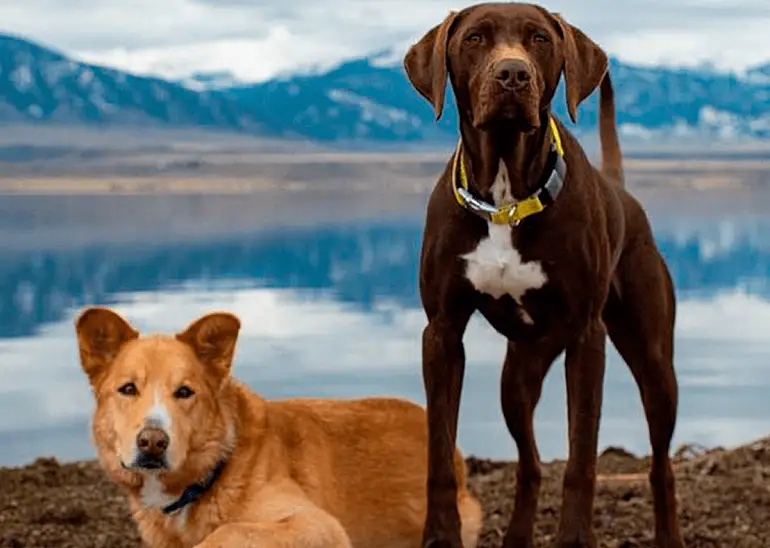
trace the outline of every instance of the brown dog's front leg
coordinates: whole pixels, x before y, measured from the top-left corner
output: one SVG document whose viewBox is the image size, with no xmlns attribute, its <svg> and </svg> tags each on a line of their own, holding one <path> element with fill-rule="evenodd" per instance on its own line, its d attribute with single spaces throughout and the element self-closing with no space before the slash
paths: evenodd
<svg viewBox="0 0 770 548">
<path fill-rule="evenodd" d="M 423 332 L 423 376 L 426 396 L 428 423 L 428 451 L 427 514 L 423 537 L 423 546 L 434 548 L 462 548 L 461 527 L 457 504 L 457 483 L 454 467 L 454 460 L 460 399 L 464 374 L 465 357 L 462 339 L 470 314 L 459 318 L 433 317 Z"/>
<path fill-rule="evenodd" d="M 574 343 L 568 347 L 565 361 L 569 435 L 569 455 L 563 483 L 563 496 L 559 532 L 555 546 L 577 548 L 595 548 L 597 543 L 592 524 L 593 505 L 595 489 L 598 434 L 602 401 L 603 380 L 605 367 L 606 329 L 602 321 L 597 319 L 592 321 Z"/>
</svg>

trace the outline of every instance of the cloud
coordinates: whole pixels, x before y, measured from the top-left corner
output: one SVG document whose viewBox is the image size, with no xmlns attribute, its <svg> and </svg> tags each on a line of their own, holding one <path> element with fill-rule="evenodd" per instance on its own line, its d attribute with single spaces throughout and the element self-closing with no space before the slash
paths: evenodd
<svg viewBox="0 0 770 548">
<path fill-rule="evenodd" d="M 122 0 L 102 0 L 96 4 L 86 0 L 70 0 L 65 3 L 49 0 L 0 0 L 0 18 L 7 31 L 38 40 L 82 59 L 142 73 L 181 78 L 195 71 L 229 70 L 242 80 L 262 80 L 282 72 L 328 67 L 340 61 L 396 46 L 402 50 L 452 10 L 467 4 L 442 0 L 329 0 L 167 0 L 134 0 L 130 5 Z M 770 27 L 770 4 L 764 0 L 585 0 L 577 10 L 573 0 L 552 0 L 547 7 L 560 12 L 602 44 L 611 53 L 627 61 L 643 64 L 695 65 L 708 61 L 721 68 L 741 69 L 770 59 L 770 44 L 764 39 L 765 29 Z"/>
</svg>

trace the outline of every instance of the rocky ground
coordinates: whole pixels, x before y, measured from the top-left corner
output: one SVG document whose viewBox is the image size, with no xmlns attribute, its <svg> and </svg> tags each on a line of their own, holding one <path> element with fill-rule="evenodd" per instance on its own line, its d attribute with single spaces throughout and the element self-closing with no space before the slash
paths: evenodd
<svg viewBox="0 0 770 548">
<path fill-rule="evenodd" d="M 42 459 L 24 468 L 0 469 L 0 548 L 137 548 L 141 545 L 121 494 L 108 482 L 94 461 L 62 465 L 51 459 Z M 705 451 L 688 446 L 677 451 L 676 468 L 681 517 L 686 543 L 689 548 L 723 547 L 736 548 L 762 548 L 770 545 L 770 438 L 734 449 Z M 621 449 L 610 448 L 600 456 L 600 473 L 594 519 L 602 548 L 652 547 L 653 526 L 651 500 L 647 479 L 648 460 L 631 455 Z M 515 481 L 515 464 L 469 458 L 470 485 L 483 502 L 487 518 L 481 548 L 499 547 L 511 508 L 511 496 Z M 563 462 L 545 464 L 537 532 L 537 546 L 548 546 L 555 533 L 557 523 Z"/>
</svg>

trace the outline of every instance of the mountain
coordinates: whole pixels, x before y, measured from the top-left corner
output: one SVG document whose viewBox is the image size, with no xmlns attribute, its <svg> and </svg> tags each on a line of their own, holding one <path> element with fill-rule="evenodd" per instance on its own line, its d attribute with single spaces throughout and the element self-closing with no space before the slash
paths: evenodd
<svg viewBox="0 0 770 548">
<path fill-rule="evenodd" d="M 260 130 L 257 124 L 242 117 L 236 104 L 221 95 L 191 90 L 180 85 L 155 78 L 139 77 L 115 70 L 76 62 L 59 53 L 25 40 L 6 35 L 0 35 L 0 122 L 50 122 L 64 124 L 86 124 L 186 126 L 235 129 Z"/>
<path fill-rule="evenodd" d="M 430 141 L 440 138 L 454 138 L 457 119 L 455 109 L 447 108 L 439 124 L 434 123 L 432 108 L 411 88 L 400 66 L 382 66 L 369 58 L 346 63 L 325 74 L 292 78 L 244 88 L 235 88 L 225 92 L 246 108 L 261 114 L 263 123 L 273 132 L 290 134 L 296 132 L 317 139 L 359 138 Z M 695 136 L 769 138 L 770 134 L 770 65 L 751 70 L 745 78 L 704 69 L 645 68 L 628 65 L 612 59 L 611 70 L 616 90 L 617 120 L 623 134 L 643 138 L 652 138 L 661 133 L 680 137 Z M 593 94 L 580 108 L 577 130 L 594 130 L 597 121 L 598 94 Z M 560 85 L 554 101 L 554 112 L 567 121 L 564 87 Z"/>
<path fill-rule="evenodd" d="M 76 62 L 59 53 L 16 37 L 0 35 L 0 123 L 40 123 L 182 127 L 223 130 L 270 137 L 299 138 L 328 142 L 422 143 L 429 145 L 454 141 L 456 133 L 456 114 L 451 106 L 445 110 L 445 117 L 436 124 L 430 107 L 412 88 L 404 76 L 399 57 L 387 52 L 348 62 L 326 72 L 283 77 L 255 85 L 240 84 L 228 73 L 195 74 L 180 83 L 132 75 L 113 69 Z M 704 69 L 647 68 L 629 65 L 612 59 L 611 68 L 616 89 L 617 118 L 623 137 L 651 140 L 665 136 L 676 139 L 703 138 L 713 139 L 770 138 L 770 64 L 756 67 L 741 76 Z M 580 109 L 577 132 L 594 131 L 597 117 L 597 98 L 594 94 Z M 560 85 L 554 104 L 555 113 L 566 121 L 564 90 Z"/>
</svg>

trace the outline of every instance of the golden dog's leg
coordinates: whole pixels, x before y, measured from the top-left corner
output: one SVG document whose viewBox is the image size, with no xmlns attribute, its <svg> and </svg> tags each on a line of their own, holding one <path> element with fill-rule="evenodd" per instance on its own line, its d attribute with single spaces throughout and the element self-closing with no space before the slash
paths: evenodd
<svg viewBox="0 0 770 548">
<path fill-rule="evenodd" d="M 241 522 L 226 524 L 219 527 L 194 548 L 352 548 L 352 545 L 343 527 L 334 517 L 320 509 L 308 505 L 281 520 L 265 522 Z"/>
</svg>

